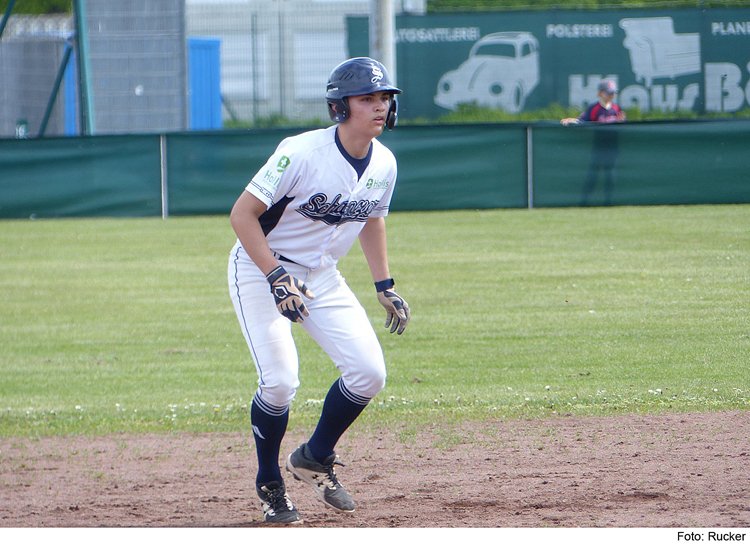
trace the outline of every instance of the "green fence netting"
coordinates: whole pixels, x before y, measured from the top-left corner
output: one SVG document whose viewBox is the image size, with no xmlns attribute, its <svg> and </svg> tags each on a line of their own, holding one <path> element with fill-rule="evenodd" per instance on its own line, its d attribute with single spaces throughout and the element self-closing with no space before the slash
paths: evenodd
<svg viewBox="0 0 750 556">
<path fill-rule="evenodd" d="M 399 164 L 399 177 L 391 206 L 393 210 L 433 210 L 506 207 L 523 207 L 527 205 L 526 172 L 526 128 L 486 125 L 457 125 L 448 126 L 404 127 L 392 133 L 384 133 L 381 140 L 394 152 Z"/>
<path fill-rule="evenodd" d="M 383 134 L 380 139 L 395 153 L 399 163 L 399 175 L 392 210 L 430 210 L 619 205 L 750 203 L 750 121 L 741 119 L 696 121 L 564 126 L 555 123 L 404 126 Z M 16 139 L 0 141 L 0 218 L 91 216 L 135 216 L 227 214 L 241 191 L 283 138 L 300 130 L 279 129 L 130 136 L 101 136 L 48 139 Z"/>
<path fill-rule="evenodd" d="M 264 130 L 213 132 L 176 134 L 167 136 L 166 147 L 168 209 L 169 215 L 220 214 L 229 212 L 237 198 L 253 176 L 272 154 L 281 140 L 287 136 L 303 130 Z"/>
<path fill-rule="evenodd" d="M 152 216 L 161 214 L 160 161 L 159 135 L 149 136 L 111 136 L 38 139 L 14 139 L 0 141 L 0 218 L 35 218 L 102 216 L 118 217 L 125 216 Z"/>
<path fill-rule="evenodd" d="M 557 126 L 535 129 L 533 135 L 533 206 L 550 207 L 584 205 L 633 205 L 750 203 L 750 122 L 745 121 L 599 125 L 593 124 L 568 127 Z"/>
</svg>

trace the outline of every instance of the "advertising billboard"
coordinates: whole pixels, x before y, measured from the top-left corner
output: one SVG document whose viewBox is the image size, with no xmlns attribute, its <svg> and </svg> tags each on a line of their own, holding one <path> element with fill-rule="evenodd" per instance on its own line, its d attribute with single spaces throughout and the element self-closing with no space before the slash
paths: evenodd
<svg viewBox="0 0 750 556">
<path fill-rule="evenodd" d="M 703 9 L 564 11 L 442 14 L 396 17 L 397 85 L 406 92 L 399 100 L 401 117 L 412 119 L 437 117 L 465 104 L 498 108 L 512 114 L 556 104 L 581 108 L 596 100 L 597 83 L 604 78 L 615 80 L 619 87 L 618 103 L 626 109 L 636 107 L 643 111 L 691 111 L 697 113 L 735 112 L 750 107 L 750 9 Z M 349 18 L 349 55 L 368 55 L 368 18 L 354 17 Z"/>
</svg>

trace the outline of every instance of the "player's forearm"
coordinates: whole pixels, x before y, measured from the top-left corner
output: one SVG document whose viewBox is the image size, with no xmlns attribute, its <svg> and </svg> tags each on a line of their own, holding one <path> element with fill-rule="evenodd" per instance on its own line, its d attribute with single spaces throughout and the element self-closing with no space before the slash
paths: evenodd
<svg viewBox="0 0 750 556">
<path fill-rule="evenodd" d="M 368 264 L 373 280 L 377 282 L 391 277 L 388 262 L 385 220 L 382 218 L 369 218 L 359 235 L 359 241 Z"/>
<path fill-rule="evenodd" d="M 266 239 L 256 213 L 262 210 L 253 201 L 243 194 L 234 206 L 230 215 L 230 223 L 247 254 L 264 274 L 268 274 L 279 264 L 278 260 L 274 257 Z"/>
<path fill-rule="evenodd" d="M 279 265 L 279 261 L 274 257 L 263 234 L 259 224 L 256 219 L 255 223 L 249 221 L 236 232 L 239 239 L 243 247 L 253 261 L 264 274 L 268 274 Z"/>
</svg>

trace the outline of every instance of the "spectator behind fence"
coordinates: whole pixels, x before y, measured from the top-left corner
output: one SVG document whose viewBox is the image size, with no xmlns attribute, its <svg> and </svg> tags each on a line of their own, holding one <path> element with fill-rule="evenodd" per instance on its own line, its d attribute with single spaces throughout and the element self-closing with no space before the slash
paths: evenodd
<svg viewBox="0 0 750 556">
<path fill-rule="evenodd" d="M 581 207 L 587 205 L 589 197 L 595 188 L 599 173 L 604 172 L 605 205 L 611 205 L 615 174 L 615 167 L 618 154 L 618 140 L 617 131 L 611 129 L 596 129 L 593 135 L 593 143 L 590 163 L 580 202 Z M 599 101 L 590 105 L 578 118 L 567 118 L 560 120 L 563 126 L 588 122 L 604 124 L 622 122 L 626 121 L 626 116 L 619 106 L 613 102 L 615 96 L 618 91 L 616 83 L 611 80 L 604 80 L 599 83 L 597 94 Z"/>
</svg>

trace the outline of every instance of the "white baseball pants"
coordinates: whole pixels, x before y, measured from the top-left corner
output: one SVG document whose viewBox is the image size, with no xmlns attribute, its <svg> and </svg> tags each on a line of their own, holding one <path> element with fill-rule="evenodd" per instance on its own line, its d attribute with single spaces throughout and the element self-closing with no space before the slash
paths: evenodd
<svg viewBox="0 0 750 556">
<path fill-rule="evenodd" d="M 335 266 L 314 270 L 292 263 L 281 263 L 289 274 L 303 281 L 316 296 L 314 300 L 303 299 L 310 313 L 301 325 L 329 356 L 341 373 L 345 387 L 355 398 L 354 403 L 365 403 L 385 387 L 386 369 L 382 349 L 365 311 Z M 228 268 L 228 283 L 230 295 L 243 333 L 258 373 L 258 390 L 256 394 L 264 402 L 278 408 L 285 408 L 290 404 L 299 385 L 299 364 L 297 350 L 292 336 L 291 321 L 279 313 L 265 276 L 237 242 L 230 254 Z"/>
</svg>

